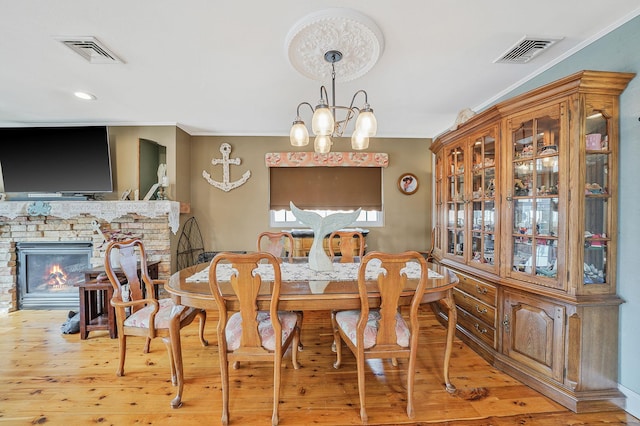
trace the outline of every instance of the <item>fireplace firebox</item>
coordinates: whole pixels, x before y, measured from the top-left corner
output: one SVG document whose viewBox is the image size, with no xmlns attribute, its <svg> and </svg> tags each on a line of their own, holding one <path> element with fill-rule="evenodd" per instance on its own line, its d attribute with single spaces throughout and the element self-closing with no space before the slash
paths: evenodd
<svg viewBox="0 0 640 426">
<path fill-rule="evenodd" d="M 74 285 L 84 281 L 85 277 L 84 272 L 90 268 L 90 261 L 92 253 L 92 242 L 20 242 L 16 244 L 18 266 L 17 277 L 18 305 L 19 309 L 77 309 L 79 305 L 79 295 L 78 288 Z"/>
</svg>

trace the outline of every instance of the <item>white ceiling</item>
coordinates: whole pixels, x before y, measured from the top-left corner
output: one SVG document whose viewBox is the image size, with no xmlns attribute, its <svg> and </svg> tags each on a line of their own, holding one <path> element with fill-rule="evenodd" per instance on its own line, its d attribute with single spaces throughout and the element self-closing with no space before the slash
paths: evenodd
<svg viewBox="0 0 640 426">
<path fill-rule="evenodd" d="M 356 90 L 365 89 L 378 120 L 378 137 L 433 137 L 450 127 L 462 108 L 480 109 L 491 101 L 640 14 L 639 0 L 533 0 L 453 0 L 331 0 L 226 1 L 212 0 L 54 0 L 4 1 L 0 11 L 0 127 L 70 124 L 141 125 L 175 124 L 193 135 L 288 135 L 299 102 L 308 101 L 314 105 L 319 97 L 319 83 L 299 74 L 289 62 L 284 42 L 290 29 L 304 16 L 327 8 L 342 7 L 354 9 L 374 20 L 384 36 L 384 50 L 374 67 L 361 78 L 337 85 L 336 96 L 337 104 L 348 104 Z M 94 36 L 125 61 L 121 64 L 91 64 L 55 39 L 60 36 Z M 527 64 L 514 65 L 492 63 L 524 36 L 565 38 Z M 80 89 L 97 95 L 97 101 L 80 101 L 71 94 Z"/>
</svg>

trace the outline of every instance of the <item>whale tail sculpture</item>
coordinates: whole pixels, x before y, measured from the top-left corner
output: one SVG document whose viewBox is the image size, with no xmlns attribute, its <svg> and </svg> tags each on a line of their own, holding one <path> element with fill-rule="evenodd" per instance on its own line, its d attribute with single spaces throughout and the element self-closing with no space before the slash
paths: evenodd
<svg viewBox="0 0 640 426">
<path fill-rule="evenodd" d="M 314 231 L 314 239 L 309 254 L 309 265 L 310 269 L 318 271 L 333 271 L 333 264 L 323 248 L 323 241 L 325 236 L 333 232 L 353 224 L 359 216 L 361 210 L 360 208 L 353 212 L 347 213 L 336 213 L 323 217 L 314 212 L 302 210 L 296 207 L 293 202 L 290 202 L 290 207 L 297 220 L 303 224 L 308 226 Z"/>
</svg>

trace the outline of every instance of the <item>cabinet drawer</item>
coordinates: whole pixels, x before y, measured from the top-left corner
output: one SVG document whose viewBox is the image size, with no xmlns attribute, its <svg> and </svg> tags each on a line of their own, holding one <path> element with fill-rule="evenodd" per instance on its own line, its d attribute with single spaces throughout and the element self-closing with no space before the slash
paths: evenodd
<svg viewBox="0 0 640 426">
<path fill-rule="evenodd" d="M 459 307 L 457 309 L 457 324 L 467 330 L 478 339 L 493 348 L 495 348 L 495 329 L 467 312 Z"/>
<path fill-rule="evenodd" d="M 495 308 L 496 304 L 496 287 L 491 284 L 475 279 L 460 273 L 455 273 L 459 278 L 458 288 L 489 305 Z"/>
<path fill-rule="evenodd" d="M 456 288 L 454 291 L 454 298 L 456 305 L 462 308 L 493 327 L 495 327 L 496 316 L 496 312 L 494 307 L 483 302 Z"/>
</svg>

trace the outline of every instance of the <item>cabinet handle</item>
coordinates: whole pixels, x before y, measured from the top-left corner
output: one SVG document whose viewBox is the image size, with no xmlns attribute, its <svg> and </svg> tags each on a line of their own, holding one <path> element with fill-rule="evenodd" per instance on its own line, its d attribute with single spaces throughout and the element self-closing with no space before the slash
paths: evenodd
<svg viewBox="0 0 640 426">
<path fill-rule="evenodd" d="M 513 199 L 511 190 L 510 192 L 509 190 L 506 197 L 506 201 L 508 202 L 508 207 L 510 210 Z"/>
<path fill-rule="evenodd" d="M 475 310 L 476 308 L 477 313 L 484 314 L 486 314 L 488 312 L 486 308 L 480 309 L 478 305 L 475 305 Z"/>
<path fill-rule="evenodd" d="M 509 333 L 510 325 L 509 315 L 505 315 L 504 320 L 502 323 L 506 333 Z"/>
<path fill-rule="evenodd" d="M 476 285 L 476 289 L 479 294 L 483 294 L 483 295 L 487 293 L 487 288 L 481 287 L 478 285 Z"/>
<path fill-rule="evenodd" d="M 485 328 L 480 328 L 478 323 L 477 323 L 473 325 L 475 326 L 473 327 L 480 333 L 485 334 L 489 331 Z"/>
</svg>

